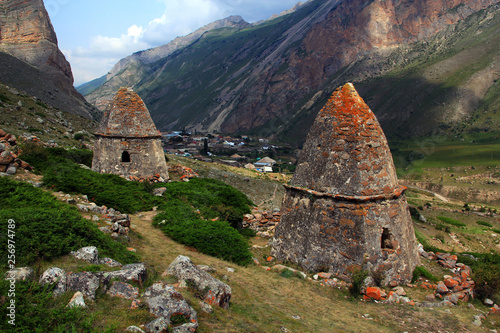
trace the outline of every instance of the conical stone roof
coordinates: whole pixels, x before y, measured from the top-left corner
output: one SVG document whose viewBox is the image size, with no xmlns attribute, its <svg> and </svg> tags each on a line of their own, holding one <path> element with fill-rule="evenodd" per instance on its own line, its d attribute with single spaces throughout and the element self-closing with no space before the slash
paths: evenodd
<svg viewBox="0 0 500 333">
<path fill-rule="evenodd" d="M 150 114 L 145 104 L 138 94 L 130 88 L 121 87 L 107 108 L 98 128 L 96 135 L 111 137 L 139 138 L 154 137 L 160 137 L 161 135 L 151 118 Z"/>
<path fill-rule="evenodd" d="M 399 190 L 395 169 L 389 147 L 385 136 L 374 114 L 359 95 L 351 83 L 347 83 L 335 91 L 325 106 L 319 113 L 309 133 L 300 156 L 298 165 L 290 185 L 334 195 L 351 196 L 365 196 L 390 195 Z"/>
</svg>

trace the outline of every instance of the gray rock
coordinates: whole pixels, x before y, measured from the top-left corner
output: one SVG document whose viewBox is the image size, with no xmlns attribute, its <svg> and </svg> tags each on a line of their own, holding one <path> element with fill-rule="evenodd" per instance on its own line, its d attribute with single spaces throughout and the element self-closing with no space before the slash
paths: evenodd
<svg viewBox="0 0 500 333">
<path fill-rule="evenodd" d="M 17 172 L 17 168 L 13 165 L 12 165 L 8 167 L 6 171 L 7 174 L 10 175 L 15 175 Z"/>
<path fill-rule="evenodd" d="M 122 265 L 121 263 L 111 258 L 106 257 L 99 260 L 99 263 L 102 264 L 106 265 L 110 267 L 121 267 Z"/>
<path fill-rule="evenodd" d="M 45 271 L 39 279 L 39 283 L 43 285 L 50 284 L 48 285 L 57 284 L 53 290 L 53 294 L 56 296 L 61 295 L 65 293 L 67 289 L 67 277 L 65 271 L 57 267 L 51 267 Z"/>
<path fill-rule="evenodd" d="M 110 296 L 115 297 L 119 297 L 132 300 L 138 298 L 139 294 L 139 290 L 138 288 L 126 283 L 115 281 L 107 292 Z"/>
<path fill-rule="evenodd" d="M 96 222 L 100 220 L 98 216 L 97 215 L 93 215 L 92 217 L 92 221 Z"/>
<path fill-rule="evenodd" d="M 128 234 L 123 226 L 116 222 L 111 226 L 111 230 L 116 233 L 121 234 Z"/>
<path fill-rule="evenodd" d="M 144 263 L 138 263 L 132 264 L 124 265 L 121 270 L 110 272 L 99 272 L 95 274 L 102 280 L 109 281 L 115 278 L 123 282 L 134 281 L 140 283 L 144 282 L 147 277 L 147 271 L 146 267 Z"/>
<path fill-rule="evenodd" d="M 6 148 L 4 144 L 0 143 L 0 153 L 4 151 L 5 151 Z"/>
<path fill-rule="evenodd" d="M 399 296 L 406 296 L 406 293 L 403 287 L 399 286 L 395 287 L 394 286 L 393 291 Z"/>
<path fill-rule="evenodd" d="M 136 326 L 129 326 L 125 331 L 125 332 L 140 333 L 146 333 L 143 330 Z"/>
<path fill-rule="evenodd" d="M 0 177 L 6 177 L 11 176 L 9 174 L 2 172 L 0 172 Z"/>
<path fill-rule="evenodd" d="M 171 323 L 171 317 L 174 315 L 181 315 L 185 317 L 188 322 L 172 329 L 175 332 L 194 332 L 198 326 L 197 317 L 197 313 L 173 287 L 167 284 L 161 282 L 157 282 L 150 287 L 146 289 L 142 296 L 149 308 L 151 313 L 159 317 L 146 325 L 149 331 L 154 332 L 162 332 L 162 330 Z"/>
<path fill-rule="evenodd" d="M 28 267 L 21 267 L 11 270 L 7 271 L 5 275 L 5 279 L 10 279 L 14 278 L 16 282 L 17 281 L 23 281 L 30 280 L 34 278 L 34 271 L 32 268 Z"/>
<path fill-rule="evenodd" d="M 74 256 L 76 258 L 94 264 L 98 264 L 99 262 L 98 253 L 98 249 L 94 246 L 90 246 L 88 247 L 84 247 L 75 252 L 75 251 L 70 252 L 70 254 Z"/>
<path fill-rule="evenodd" d="M 200 301 L 201 310 L 206 313 L 210 314 L 213 313 L 213 309 L 211 305 L 207 303 L 202 301 L 201 303 Z"/>
<path fill-rule="evenodd" d="M 228 285 L 216 279 L 204 271 L 199 269 L 187 256 L 178 256 L 167 269 L 165 273 L 176 276 L 179 280 L 186 280 L 194 288 L 195 288 L 200 298 L 209 304 L 213 305 L 217 305 L 228 310 L 231 296 L 231 287 Z"/>
<path fill-rule="evenodd" d="M 209 273 L 215 273 L 216 271 L 216 269 L 207 265 L 197 265 L 197 266 L 199 269 Z"/>
<path fill-rule="evenodd" d="M 166 187 L 163 187 L 159 188 L 155 188 L 152 193 L 153 195 L 158 196 L 163 196 L 167 189 Z"/>
<path fill-rule="evenodd" d="M 98 277 L 92 273 L 88 272 L 81 272 L 77 273 L 67 273 L 67 289 L 70 290 L 79 291 L 86 297 L 91 300 L 95 300 L 95 294 L 97 289 L 99 288 L 100 282 Z"/>
<path fill-rule="evenodd" d="M 419 221 L 423 223 L 426 223 L 427 221 L 428 220 L 424 217 L 426 216 L 420 215 L 419 217 Z"/>
<path fill-rule="evenodd" d="M 86 308 L 86 306 L 83 295 L 80 291 L 79 291 L 74 294 L 74 295 L 67 306 L 70 307 L 77 307 Z"/>
<path fill-rule="evenodd" d="M 484 300 L 484 305 L 489 306 L 487 307 L 492 307 L 494 304 L 494 302 L 490 299 L 488 298 Z"/>
<path fill-rule="evenodd" d="M 112 233 L 110 229 L 107 227 L 99 227 L 99 231 L 100 229 L 103 233 L 110 234 Z"/>
</svg>

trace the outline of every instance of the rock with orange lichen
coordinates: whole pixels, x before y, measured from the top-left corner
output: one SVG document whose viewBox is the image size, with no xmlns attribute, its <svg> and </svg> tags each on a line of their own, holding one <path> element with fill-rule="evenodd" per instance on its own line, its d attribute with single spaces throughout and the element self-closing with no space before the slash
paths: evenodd
<svg viewBox="0 0 500 333">
<path fill-rule="evenodd" d="M 413 228 L 404 193 L 406 188 L 399 186 L 392 158 L 386 138 L 374 114 L 359 95 L 352 84 L 348 83 L 335 91 L 328 102 L 319 113 L 309 133 L 300 156 L 296 171 L 289 185 L 285 185 L 286 191 L 283 201 L 281 221 L 276 228 L 272 253 L 278 260 L 289 261 L 299 265 L 304 269 L 316 271 L 326 269 L 340 278 L 349 278 L 352 272 L 361 268 L 378 275 L 383 284 L 407 282 L 411 280 L 413 269 L 420 262 Z"/>
<path fill-rule="evenodd" d="M 153 122 L 146 106 L 140 97 L 131 88 L 121 88 L 107 109 L 97 131 L 92 165 L 93 170 L 102 173 L 117 174 L 132 180 L 146 180 L 157 182 L 167 181 L 169 177 L 165 158 L 162 146 L 160 133 Z"/>
</svg>

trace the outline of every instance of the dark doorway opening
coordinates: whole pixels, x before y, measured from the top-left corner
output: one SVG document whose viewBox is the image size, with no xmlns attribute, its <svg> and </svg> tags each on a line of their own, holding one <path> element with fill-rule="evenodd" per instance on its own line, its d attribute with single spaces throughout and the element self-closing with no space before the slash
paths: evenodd
<svg viewBox="0 0 500 333">
<path fill-rule="evenodd" d="M 393 235 L 390 232 L 388 228 L 383 228 L 383 230 L 381 240 L 381 248 L 384 249 L 394 249 L 393 239 Z"/>
<path fill-rule="evenodd" d="M 126 163 L 130 163 L 130 154 L 126 151 L 125 150 L 122 154 L 121 161 Z"/>
</svg>

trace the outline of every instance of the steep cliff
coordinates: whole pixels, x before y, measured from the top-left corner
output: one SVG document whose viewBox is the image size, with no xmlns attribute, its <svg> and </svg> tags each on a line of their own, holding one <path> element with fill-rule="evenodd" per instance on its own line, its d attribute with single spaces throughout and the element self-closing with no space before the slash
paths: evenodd
<svg viewBox="0 0 500 333">
<path fill-rule="evenodd" d="M 291 14 L 247 28 L 230 31 L 211 30 L 191 44 L 163 58 L 142 67 L 132 75 L 115 75 L 125 77 L 144 98 L 159 128 L 166 129 L 182 126 L 199 130 L 254 133 L 263 136 L 279 136 L 289 141 L 302 141 L 317 112 L 335 87 L 347 81 L 355 82 L 361 93 L 378 115 L 387 136 L 424 135 L 441 128 L 455 128 L 475 114 L 489 95 L 495 96 L 498 86 L 492 78 L 498 71 L 498 27 L 498 0 L 387 0 L 322 1 L 316 0 L 307 3 Z M 99 104 L 96 97 L 104 94 L 105 84 L 89 96 L 92 103 Z M 480 61 L 476 64 L 470 57 L 475 54 Z M 419 95 L 420 103 L 415 103 L 414 95 Z M 423 89 L 412 91 L 411 86 Z"/>
<path fill-rule="evenodd" d="M 58 47 L 57 38 L 42 0 L 5 0 L 0 3 L 0 51 L 16 58 L 20 63 L 11 59 L 8 63 L 4 62 L 0 65 L 1 81 L 6 84 L 13 86 L 41 99 L 46 103 L 65 111 L 91 118 L 96 112 L 73 87 L 73 77 L 70 65 Z M 21 80 L 19 76 L 27 71 L 33 71 L 26 67 L 33 67 L 36 71 L 36 77 L 43 77 L 43 80 L 33 81 L 26 76 Z"/>
</svg>

